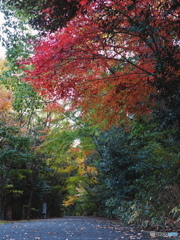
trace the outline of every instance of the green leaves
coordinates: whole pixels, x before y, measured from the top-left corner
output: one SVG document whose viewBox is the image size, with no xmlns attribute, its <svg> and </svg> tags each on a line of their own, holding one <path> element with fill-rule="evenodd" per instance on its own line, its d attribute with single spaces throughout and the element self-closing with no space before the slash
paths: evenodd
<svg viewBox="0 0 180 240">
<path fill-rule="evenodd" d="M 63 0 L 59 1 L 57 0 L 53 1 L 53 2 L 49 0 L 47 1 L 37 0 L 39 1 L 27 1 L 23 0 L 25 1 L 6 1 L 6 3 L 11 9 L 16 10 L 16 14 L 29 20 L 30 24 L 36 29 L 47 32 L 48 31 L 54 32 L 55 31 L 60 27 L 64 27 L 68 21 L 69 21 L 75 16 L 77 11 L 78 11 L 80 5 L 78 0 L 69 1 L 67 0 Z"/>
</svg>

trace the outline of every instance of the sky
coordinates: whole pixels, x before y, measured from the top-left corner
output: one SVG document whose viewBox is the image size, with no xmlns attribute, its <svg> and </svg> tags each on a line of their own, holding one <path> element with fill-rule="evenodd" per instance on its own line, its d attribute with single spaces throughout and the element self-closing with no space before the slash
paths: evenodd
<svg viewBox="0 0 180 240">
<path fill-rule="evenodd" d="M 5 56 L 5 48 L 2 47 L 1 40 L 0 43 L 0 58 L 4 58 Z M 0 36 L 2 36 L 2 34 L 1 27 L 4 20 L 3 17 L 3 15 L 0 11 Z"/>
</svg>

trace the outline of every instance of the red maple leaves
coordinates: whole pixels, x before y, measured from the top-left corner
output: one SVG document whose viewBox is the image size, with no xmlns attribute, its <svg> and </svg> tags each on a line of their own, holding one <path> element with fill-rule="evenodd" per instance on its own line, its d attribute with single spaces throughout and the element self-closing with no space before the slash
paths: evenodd
<svg viewBox="0 0 180 240">
<path fill-rule="evenodd" d="M 80 3 L 82 6 L 86 5 L 88 2 L 88 0 L 81 0 Z"/>
<path fill-rule="evenodd" d="M 156 83 L 163 78 L 165 82 L 171 80 L 173 76 L 180 74 L 173 66 L 172 59 L 179 58 L 177 47 L 173 42 L 178 38 L 178 34 L 174 31 L 178 29 L 177 11 L 166 15 L 169 7 L 160 1 L 146 0 L 140 1 L 125 0 L 99 1 L 91 2 L 86 8 L 86 12 L 79 12 L 75 18 L 68 23 L 67 27 L 41 39 L 34 49 L 34 55 L 29 59 L 28 64 L 33 65 L 33 70 L 26 70 L 27 76 L 25 80 L 31 83 L 42 95 L 57 101 L 61 99 L 65 99 L 71 102 L 72 107 L 81 107 L 82 114 L 87 114 L 100 121 L 106 118 L 111 125 L 120 119 L 126 118 L 127 114 L 131 113 L 139 115 L 149 112 L 154 102 L 153 98 L 150 99 L 150 95 L 154 94 L 163 89 L 157 89 Z M 80 1 L 81 5 L 86 5 L 87 1 Z"/>
</svg>

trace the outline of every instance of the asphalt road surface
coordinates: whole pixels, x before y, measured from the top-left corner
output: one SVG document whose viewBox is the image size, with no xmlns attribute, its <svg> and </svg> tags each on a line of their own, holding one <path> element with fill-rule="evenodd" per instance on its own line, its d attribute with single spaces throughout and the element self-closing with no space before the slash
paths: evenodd
<svg viewBox="0 0 180 240">
<path fill-rule="evenodd" d="M 131 228 L 123 227 L 118 223 L 99 218 L 93 217 L 61 217 L 63 218 L 50 219 L 38 220 L 34 220 L 18 222 L 4 224 L 0 224 L 0 240 L 59 240 L 57 239 L 64 240 L 117 240 L 136 239 L 147 240 L 151 237 L 148 234 L 140 231 L 138 232 Z"/>
</svg>

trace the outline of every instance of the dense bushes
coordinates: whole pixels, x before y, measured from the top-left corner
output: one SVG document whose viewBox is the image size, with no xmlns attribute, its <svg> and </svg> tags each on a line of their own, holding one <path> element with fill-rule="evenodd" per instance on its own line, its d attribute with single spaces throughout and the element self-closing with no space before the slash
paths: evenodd
<svg viewBox="0 0 180 240">
<path fill-rule="evenodd" d="M 93 189 L 91 193 L 95 201 L 99 207 L 94 211 L 97 215 L 121 219 L 128 223 L 138 224 L 144 227 L 153 227 L 158 225 L 162 227 L 171 219 L 178 221 L 180 190 L 180 161 L 178 151 L 178 140 L 171 143 L 173 132 L 169 131 L 169 133 L 166 131 L 157 132 L 155 124 L 148 123 L 146 120 L 141 119 L 140 121 L 136 122 L 132 128 L 127 131 L 122 127 L 117 128 L 113 126 L 109 131 L 100 132 L 93 136 L 97 152 L 88 157 L 86 161 L 86 165 L 95 167 L 98 171 L 97 180 L 98 184 L 94 185 Z"/>
</svg>

